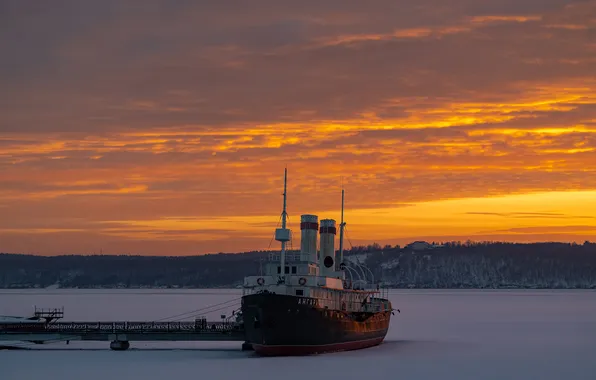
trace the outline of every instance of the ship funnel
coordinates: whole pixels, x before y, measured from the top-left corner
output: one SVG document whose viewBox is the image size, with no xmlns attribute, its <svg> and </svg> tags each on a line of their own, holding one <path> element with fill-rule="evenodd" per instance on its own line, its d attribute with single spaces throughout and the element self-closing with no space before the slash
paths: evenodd
<svg viewBox="0 0 596 380">
<path fill-rule="evenodd" d="M 317 240 L 318 220 L 318 216 L 306 214 L 301 216 L 301 222 L 300 226 L 301 232 L 301 253 L 302 259 L 309 262 L 316 263 L 317 261 Z"/>
<path fill-rule="evenodd" d="M 320 225 L 320 250 L 319 265 L 322 275 L 327 275 L 334 271 L 335 263 L 335 249 L 334 245 L 336 232 L 336 221 L 332 219 L 322 219 Z"/>
</svg>

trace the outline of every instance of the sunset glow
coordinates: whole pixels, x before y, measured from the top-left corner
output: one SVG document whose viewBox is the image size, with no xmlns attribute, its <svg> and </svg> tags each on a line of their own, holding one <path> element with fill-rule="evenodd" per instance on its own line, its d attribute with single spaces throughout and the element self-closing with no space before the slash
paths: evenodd
<svg viewBox="0 0 596 380">
<path fill-rule="evenodd" d="M 1 34 L 0 84 L 0 252 L 51 254 L 69 253 L 120 253 L 181 255 L 268 249 L 282 207 L 283 167 L 289 167 L 288 209 L 294 249 L 299 247 L 299 214 L 308 213 L 339 219 L 341 181 L 346 189 L 347 236 L 352 244 L 403 244 L 415 240 L 585 241 L 596 238 L 596 122 L 596 1 L 534 1 L 454 0 L 451 7 L 440 1 L 313 2 L 259 1 L 225 6 L 218 2 L 122 2 L 63 2 L 53 7 L 12 2 L 0 7 L 0 23 L 7 32 Z"/>
</svg>

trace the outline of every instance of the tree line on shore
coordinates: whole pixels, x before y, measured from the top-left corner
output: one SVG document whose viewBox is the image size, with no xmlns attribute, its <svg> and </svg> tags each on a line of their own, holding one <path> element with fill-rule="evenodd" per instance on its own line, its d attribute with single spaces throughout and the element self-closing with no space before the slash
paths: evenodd
<svg viewBox="0 0 596 380">
<path fill-rule="evenodd" d="M 467 242 L 430 243 L 428 248 L 416 249 L 411 246 L 404 247 L 374 244 L 354 247 L 345 251 L 345 257 L 353 263 L 358 262 L 370 268 L 375 282 L 382 281 L 386 286 L 397 288 L 526 288 L 596 289 L 596 244 L 588 242 L 582 244 L 568 243 L 535 243 Z M 0 288 L 44 288 L 50 286 L 69 288 L 192 288 L 237 287 L 242 285 L 243 277 L 257 274 L 271 251 L 254 251 L 232 254 L 225 253 L 191 256 L 74 255 L 52 256 L 41 256 L 0 253 Z"/>
</svg>

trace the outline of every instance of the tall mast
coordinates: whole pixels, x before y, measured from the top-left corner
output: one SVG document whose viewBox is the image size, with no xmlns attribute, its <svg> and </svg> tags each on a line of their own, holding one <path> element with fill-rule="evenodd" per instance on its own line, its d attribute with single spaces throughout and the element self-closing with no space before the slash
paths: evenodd
<svg viewBox="0 0 596 380">
<path fill-rule="evenodd" d="M 344 218 L 344 190 L 342 185 L 342 192 L 341 211 L 341 215 L 340 232 L 339 243 L 340 265 L 340 270 L 344 271 L 343 249 L 343 245 L 344 229 L 345 225 Z"/>
<path fill-rule="evenodd" d="M 282 222 L 282 228 L 284 229 L 286 228 L 287 214 L 286 210 L 287 200 L 287 168 L 285 168 L 284 175 L 284 184 L 283 201 Z"/>
<path fill-rule="evenodd" d="M 284 175 L 284 185 L 283 200 L 282 223 L 282 229 L 286 231 L 286 226 L 287 214 L 286 210 L 287 200 L 287 168 L 285 168 Z M 281 273 L 285 279 L 285 261 L 286 241 L 282 239 L 281 244 L 281 253 L 280 257 Z"/>
<path fill-rule="evenodd" d="M 280 265 L 280 274 L 283 278 L 285 284 L 285 262 L 286 244 L 290 239 L 290 230 L 286 228 L 287 218 L 286 203 L 287 205 L 287 168 L 285 168 L 284 177 L 283 207 L 282 216 L 282 228 L 277 228 L 275 234 L 276 240 L 281 242 Z"/>
</svg>

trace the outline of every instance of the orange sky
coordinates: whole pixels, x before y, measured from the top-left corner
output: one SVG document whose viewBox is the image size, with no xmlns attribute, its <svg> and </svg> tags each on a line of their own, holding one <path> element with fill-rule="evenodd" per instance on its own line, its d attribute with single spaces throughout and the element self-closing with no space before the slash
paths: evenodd
<svg viewBox="0 0 596 380">
<path fill-rule="evenodd" d="M 50 5 L 10 1 L 0 4 L 0 213 L 0 252 L 49 254 L 72 253 L 127 253 L 177 255 L 267 249 L 281 210 L 284 165 L 289 169 L 288 213 L 295 236 L 292 246 L 299 247 L 299 222 L 302 212 L 339 219 L 341 177 L 346 190 L 347 236 L 353 244 L 399 244 L 420 240 L 594 241 L 596 225 L 596 1 L 530 0 L 434 0 L 324 1 L 187 2 L 106 0 L 102 1 L 57 1 Z"/>
</svg>

